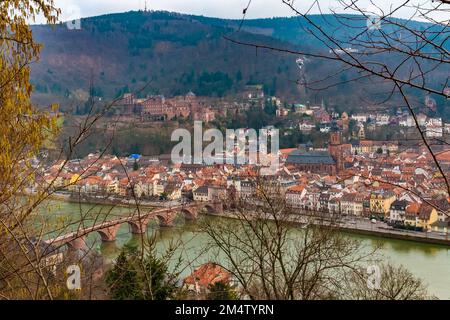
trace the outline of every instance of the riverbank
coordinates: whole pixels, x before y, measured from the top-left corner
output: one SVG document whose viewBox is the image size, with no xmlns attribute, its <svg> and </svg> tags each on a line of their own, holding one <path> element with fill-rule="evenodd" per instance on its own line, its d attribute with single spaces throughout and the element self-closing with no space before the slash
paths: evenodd
<svg viewBox="0 0 450 320">
<path fill-rule="evenodd" d="M 79 198 L 72 197 L 70 194 L 54 193 L 49 196 L 50 200 L 58 201 L 62 201 L 72 203 L 80 203 L 89 205 L 101 205 L 119 207 L 129 208 L 131 206 L 136 206 L 135 200 L 115 199 L 100 197 L 99 198 L 93 197 L 77 197 Z M 148 209 L 175 206 L 172 202 L 167 202 L 138 200 L 138 204 L 141 208 Z M 180 204 L 175 204 L 176 205 Z"/>
<path fill-rule="evenodd" d="M 304 215 L 300 215 L 287 220 L 288 222 L 298 226 L 303 226 L 307 224 L 338 227 L 342 231 L 355 234 L 374 236 L 399 240 L 403 240 L 424 243 L 442 245 L 450 247 L 450 239 L 448 238 L 448 234 L 443 234 L 432 232 L 420 232 L 395 229 L 388 227 L 386 223 L 380 222 L 373 223 L 367 219 L 355 218 L 350 221 L 342 221 L 338 223 L 334 222 L 333 225 L 322 218 L 318 219 L 314 217 Z M 208 213 L 208 215 L 226 218 L 241 219 L 235 215 L 228 213 Z"/>
<path fill-rule="evenodd" d="M 368 219 L 352 217 L 349 221 L 340 221 L 339 224 L 332 224 L 343 231 L 356 234 L 375 236 L 393 239 L 410 241 L 448 246 L 450 247 L 450 240 L 447 234 L 435 232 L 423 232 L 394 229 L 385 223 L 378 221 L 374 223 Z M 123 199 L 118 199 L 87 197 L 74 198 L 67 194 L 62 194 L 58 193 L 51 196 L 52 200 L 95 205 L 103 205 L 130 208 L 130 206 L 136 206 L 134 200 L 128 200 L 124 204 Z M 310 223 L 318 225 L 323 225 L 328 222 L 322 218 L 319 219 L 310 215 L 304 215 L 300 214 L 287 221 L 287 222 L 299 225 L 304 225 Z M 180 203 L 173 201 L 158 202 L 144 201 L 138 203 L 141 208 L 151 210 L 156 208 L 180 206 Z M 226 218 L 240 219 L 229 212 L 223 213 L 206 213 L 210 215 Z"/>
<path fill-rule="evenodd" d="M 398 266 L 402 265 L 409 270 L 416 276 L 424 280 L 429 287 L 430 293 L 442 299 L 450 299 L 450 277 L 448 277 L 448 268 L 450 264 L 450 247 L 418 241 L 406 241 L 377 234 L 371 234 L 359 232 L 351 232 L 346 229 L 342 229 L 343 234 L 347 237 L 358 239 L 364 243 L 363 247 L 370 251 L 371 246 L 379 248 L 379 258 Z M 175 242 L 183 243 L 182 249 L 174 257 L 174 262 L 180 257 L 186 261 L 191 261 L 193 268 L 211 260 L 211 256 L 207 254 L 199 254 L 210 241 L 208 234 L 204 232 L 200 224 L 195 221 L 186 221 L 185 223 L 181 223 L 171 227 L 158 228 L 155 223 L 147 231 L 149 235 L 156 236 L 158 252 L 163 252 Z M 128 225 L 124 224 L 118 232 L 115 242 L 102 242 L 99 233 L 92 233 L 87 239 L 89 246 L 99 251 L 107 262 L 113 261 L 119 254 L 123 246 L 133 243 L 138 245 L 141 240 L 140 236 L 132 235 Z M 63 202 L 49 208 L 58 215 L 50 215 L 56 219 L 72 218 L 75 212 L 85 213 L 90 211 L 94 213 L 109 212 L 110 206 L 92 208 L 93 205 Z M 116 217 L 125 216 L 133 210 L 128 209 L 114 208 L 114 212 L 110 213 Z M 298 237 L 302 237 L 302 229 L 300 224 L 296 226 L 292 225 L 293 236 L 298 233 Z M 201 219 L 207 219 L 214 223 L 214 215 L 205 215 Z M 231 218 L 230 214 L 222 217 Z M 48 214 L 48 209 L 43 213 Z M 216 215 L 221 220 L 220 215 Z"/>
</svg>

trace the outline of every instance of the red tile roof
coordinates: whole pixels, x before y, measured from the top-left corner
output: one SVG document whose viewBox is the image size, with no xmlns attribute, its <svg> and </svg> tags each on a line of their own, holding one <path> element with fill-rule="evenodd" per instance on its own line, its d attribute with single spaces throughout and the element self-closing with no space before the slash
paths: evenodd
<svg viewBox="0 0 450 320">
<path fill-rule="evenodd" d="M 210 284 L 214 284 L 218 282 L 229 282 L 232 274 L 220 266 L 216 264 L 212 263 L 206 263 L 195 270 L 192 274 L 185 278 L 184 283 L 192 285 L 198 284 L 199 286 L 206 287 L 210 285 Z"/>
</svg>

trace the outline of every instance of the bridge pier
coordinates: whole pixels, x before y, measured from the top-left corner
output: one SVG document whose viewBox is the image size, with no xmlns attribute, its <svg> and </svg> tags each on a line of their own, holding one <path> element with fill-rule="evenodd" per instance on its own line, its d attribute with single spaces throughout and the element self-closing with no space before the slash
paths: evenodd
<svg viewBox="0 0 450 320">
<path fill-rule="evenodd" d="M 205 209 L 210 213 L 216 213 L 220 214 L 223 213 L 223 206 L 222 202 L 212 202 L 214 203 L 209 203 L 204 205 L 202 208 L 202 210 Z"/>
<path fill-rule="evenodd" d="M 132 221 L 128 221 L 128 223 L 131 228 L 131 230 L 132 234 L 137 235 L 143 234 L 146 233 L 149 220 L 147 219 L 139 221 L 139 220 Z"/>
<path fill-rule="evenodd" d="M 121 224 L 120 224 L 113 226 L 96 231 L 100 234 L 102 242 L 112 242 L 116 240 L 116 236 Z"/>
<path fill-rule="evenodd" d="M 158 218 L 159 224 L 162 227 L 169 227 L 173 226 L 173 222 L 177 214 L 177 212 L 175 211 L 169 211 L 164 215 L 157 215 L 156 217 Z"/>
<path fill-rule="evenodd" d="M 181 212 L 184 216 L 186 220 L 194 220 L 198 218 L 198 213 L 197 209 L 191 208 L 183 208 L 182 207 Z"/>
<path fill-rule="evenodd" d="M 67 242 L 67 246 L 69 251 L 74 251 L 83 250 L 87 248 L 87 247 L 84 235 L 83 237 L 79 237 Z"/>
<path fill-rule="evenodd" d="M 223 213 L 224 209 L 223 211 L 223 203 L 221 202 L 215 202 L 213 205 L 215 212 L 220 214 Z"/>
</svg>

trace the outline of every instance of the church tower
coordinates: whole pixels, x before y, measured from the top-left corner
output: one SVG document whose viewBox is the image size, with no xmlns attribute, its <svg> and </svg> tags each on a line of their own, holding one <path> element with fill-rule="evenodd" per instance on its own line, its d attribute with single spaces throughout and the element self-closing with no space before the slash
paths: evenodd
<svg viewBox="0 0 450 320">
<path fill-rule="evenodd" d="M 330 132 L 329 152 L 330 154 L 336 162 L 336 169 L 337 173 L 341 172 L 344 168 L 344 164 L 342 152 L 342 141 L 341 132 L 336 128 Z"/>
<path fill-rule="evenodd" d="M 333 131 L 332 131 L 330 135 L 330 146 L 337 146 L 341 145 L 341 133 L 337 130 Z"/>
</svg>

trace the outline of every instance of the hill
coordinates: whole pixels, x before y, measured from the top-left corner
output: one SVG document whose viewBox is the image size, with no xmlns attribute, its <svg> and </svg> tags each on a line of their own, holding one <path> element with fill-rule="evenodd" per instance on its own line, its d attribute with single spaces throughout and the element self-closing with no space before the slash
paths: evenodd
<svg viewBox="0 0 450 320">
<path fill-rule="evenodd" d="M 306 31 L 306 20 L 297 18 L 282 18 L 247 20 L 238 33 L 239 20 L 228 20 L 164 12 L 145 12 L 141 11 L 107 15 L 82 19 L 82 30 L 70 30 L 63 24 L 54 27 L 44 26 L 34 26 L 33 31 L 37 41 L 44 44 L 40 62 L 32 66 L 32 80 L 35 90 L 33 98 L 36 103 L 44 105 L 53 102 L 60 102 L 63 108 L 78 103 L 87 97 L 90 80 L 94 80 L 94 95 L 109 99 L 118 96 L 125 92 L 138 90 L 149 84 L 140 94 L 162 94 L 171 96 L 193 91 L 198 95 L 219 96 L 231 95 L 240 91 L 245 84 L 263 83 L 267 94 L 282 96 L 290 101 L 320 103 L 323 98 L 326 104 L 342 110 L 352 111 L 382 100 L 390 90 L 385 84 L 366 80 L 344 83 L 355 74 L 348 72 L 341 74 L 328 82 L 344 82 L 325 91 L 313 91 L 298 86 L 295 81 L 303 76 L 310 80 L 318 79 L 334 73 L 342 67 L 317 59 L 307 59 L 302 76 L 295 60 L 296 56 L 261 50 L 234 44 L 224 39 L 224 35 L 248 42 L 262 43 L 272 46 L 313 52 L 328 51 L 326 47 Z M 344 29 L 332 15 L 310 17 L 316 22 L 337 36 L 345 36 L 354 31 L 351 25 Z M 442 82 L 448 75 L 448 70 L 436 70 L 431 81 Z M 355 25 L 365 24 L 365 20 L 353 19 Z M 423 93 L 417 93 L 417 101 L 424 101 Z M 401 105 L 401 99 L 390 103 Z M 444 107 L 440 106 L 439 112 L 445 114 Z M 386 61 L 397 58 L 391 54 Z"/>
<path fill-rule="evenodd" d="M 32 71 L 32 81 L 35 87 L 35 98 L 38 102 L 56 97 L 60 98 L 77 97 L 87 92 L 92 75 L 94 79 L 96 95 L 111 98 L 131 90 L 137 90 L 150 83 L 148 89 L 141 94 L 151 93 L 171 96 L 185 93 L 191 90 L 198 95 L 223 96 L 237 91 L 248 83 L 263 83 L 271 93 L 293 96 L 297 94 L 297 88 L 289 84 L 289 79 L 295 79 L 298 70 L 293 56 L 260 52 L 256 56 L 255 49 L 234 45 L 221 36 L 231 33 L 234 29 L 203 23 L 188 16 L 162 12 L 130 12 L 128 13 L 101 16 L 82 20 L 82 30 L 68 30 L 65 25 L 59 25 L 54 28 L 46 26 L 35 26 L 33 31 L 37 41 L 44 44 L 40 62 L 34 65 Z M 268 42 L 274 45 L 285 45 L 275 39 L 243 32 L 238 35 L 241 40 L 254 40 Z"/>
</svg>

